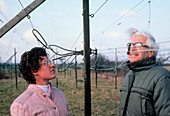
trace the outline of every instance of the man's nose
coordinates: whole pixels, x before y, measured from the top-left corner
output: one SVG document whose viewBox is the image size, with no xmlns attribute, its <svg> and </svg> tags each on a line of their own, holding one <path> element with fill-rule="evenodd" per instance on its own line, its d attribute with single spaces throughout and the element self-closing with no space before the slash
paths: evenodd
<svg viewBox="0 0 170 116">
<path fill-rule="evenodd" d="M 136 51 L 136 49 L 133 45 L 131 48 L 130 46 L 130 51 Z"/>
</svg>

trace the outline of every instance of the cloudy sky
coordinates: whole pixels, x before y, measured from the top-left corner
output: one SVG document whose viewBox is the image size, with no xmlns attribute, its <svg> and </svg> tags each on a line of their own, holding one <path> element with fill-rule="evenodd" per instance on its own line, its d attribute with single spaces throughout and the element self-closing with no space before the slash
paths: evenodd
<svg viewBox="0 0 170 116">
<path fill-rule="evenodd" d="M 90 17 L 90 47 L 93 49 L 97 48 L 100 51 L 107 49 L 118 48 L 125 47 L 129 39 L 127 32 L 128 28 L 136 28 L 139 30 L 145 30 L 151 32 L 154 36 L 158 42 L 170 41 L 170 12 L 170 0 L 89 0 L 89 10 L 90 14 L 94 14 L 94 17 Z M 14 48 L 16 48 L 17 54 L 17 60 L 19 62 L 20 56 L 23 52 L 32 48 L 36 46 L 42 46 L 36 39 L 32 34 L 32 30 L 35 29 L 39 31 L 49 45 L 54 44 L 62 47 L 68 49 L 72 49 L 83 50 L 83 36 L 82 32 L 83 28 L 82 3 L 82 0 L 47 0 L 43 3 L 30 14 L 31 19 L 25 18 L 14 27 L 2 37 L 0 39 L 0 52 L 1 62 L 4 62 L 14 54 Z M 19 13 L 22 9 L 30 4 L 34 0 L 0 0 L 0 27 L 2 27 L 9 21 Z M 57 50 L 60 54 L 65 52 L 58 49 Z"/>
</svg>

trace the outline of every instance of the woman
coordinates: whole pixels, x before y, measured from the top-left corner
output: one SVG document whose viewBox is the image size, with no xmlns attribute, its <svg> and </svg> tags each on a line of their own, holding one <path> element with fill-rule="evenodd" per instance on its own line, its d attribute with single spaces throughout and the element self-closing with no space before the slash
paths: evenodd
<svg viewBox="0 0 170 116">
<path fill-rule="evenodd" d="M 37 115 L 44 116 L 65 116 L 70 115 L 67 102 L 63 93 L 57 88 L 52 87 L 48 80 L 50 80 L 55 78 L 55 64 L 51 63 L 47 56 L 45 49 L 38 47 L 36 47 L 26 52 L 21 56 L 21 60 L 19 65 L 19 69 L 22 74 L 24 79 L 26 80 L 29 85 L 27 89 L 18 97 L 15 99 L 10 108 L 11 116 L 33 116 Z"/>
</svg>

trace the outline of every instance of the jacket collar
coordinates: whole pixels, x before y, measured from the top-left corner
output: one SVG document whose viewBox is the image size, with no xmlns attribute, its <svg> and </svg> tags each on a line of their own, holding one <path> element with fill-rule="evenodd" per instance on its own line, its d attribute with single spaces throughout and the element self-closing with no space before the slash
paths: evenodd
<svg viewBox="0 0 170 116">
<path fill-rule="evenodd" d="M 43 95 L 47 94 L 46 93 L 46 92 L 42 90 L 42 89 L 38 87 L 34 84 L 29 84 L 28 88 L 29 88 L 33 91 L 37 93 L 39 93 Z M 50 82 L 48 82 L 49 86 L 48 92 L 49 90 L 50 96 L 52 93 L 52 87 Z"/>
<path fill-rule="evenodd" d="M 156 61 L 156 57 L 154 56 L 147 58 L 136 62 L 130 63 L 130 61 L 126 61 L 128 62 L 126 63 L 129 69 L 133 71 L 138 71 L 145 70 L 149 69 L 155 65 L 157 65 Z"/>
</svg>

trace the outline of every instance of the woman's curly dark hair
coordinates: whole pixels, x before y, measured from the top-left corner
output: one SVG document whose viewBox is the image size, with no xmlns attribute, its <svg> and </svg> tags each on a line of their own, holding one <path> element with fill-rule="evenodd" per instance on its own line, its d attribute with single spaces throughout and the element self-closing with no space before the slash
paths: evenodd
<svg viewBox="0 0 170 116">
<path fill-rule="evenodd" d="M 47 56 L 47 54 L 44 48 L 39 47 L 35 47 L 33 48 L 29 51 L 27 51 L 21 56 L 21 60 L 19 64 L 19 69 L 22 74 L 24 79 L 28 82 L 27 83 L 31 84 L 35 84 L 36 79 L 34 77 L 32 73 L 35 72 L 37 72 L 40 67 L 40 66 L 39 62 L 43 60 L 41 57 L 42 56 Z"/>
</svg>

